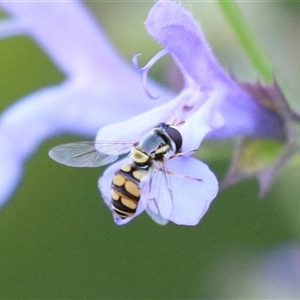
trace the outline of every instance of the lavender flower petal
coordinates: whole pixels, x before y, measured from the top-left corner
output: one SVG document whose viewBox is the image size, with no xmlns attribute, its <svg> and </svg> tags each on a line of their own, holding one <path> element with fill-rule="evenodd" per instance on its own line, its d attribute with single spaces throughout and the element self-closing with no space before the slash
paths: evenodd
<svg viewBox="0 0 300 300">
<path fill-rule="evenodd" d="M 139 74 L 135 73 L 115 52 L 83 5 L 76 1 L 63 3 L 43 2 L 2 2 L 1 6 L 11 14 L 12 18 L 2 22 L 3 36 L 26 32 L 31 37 L 42 47 L 58 66 L 68 75 L 66 81 L 59 86 L 47 88 L 25 97 L 5 111 L 0 118 L 1 161 L 0 178 L 0 206 L 5 203 L 20 179 L 24 162 L 28 157 L 34 153 L 43 140 L 55 134 L 68 133 L 88 135 L 94 137 L 97 131 L 101 126 L 127 119 L 157 105 L 159 103 L 165 103 L 170 94 L 151 82 L 148 83 L 155 89 L 161 92 L 165 97 L 158 102 L 150 101 L 146 96 L 141 86 Z"/>
<path fill-rule="evenodd" d="M 215 176 L 204 163 L 191 157 L 180 157 L 168 162 L 168 170 L 175 173 L 192 177 L 196 179 L 184 178 L 180 176 L 172 175 L 169 176 L 171 182 L 173 198 L 173 209 L 169 220 L 179 225 L 194 225 L 198 224 L 200 220 L 208 209 L 210 204 L 217 194 L 218 190 L 218 183 Z M 158 214 L 156 206 L 150 200 L 149 206 L 152 211 Z M 159 201 L 164 201 L 164 198 L 160 198 Z M 200 178 L 202 181 L 195 180 Z"/>
<path fill-rule="evenodd" d="M 174 99 L 164 105 L 159 106 L 124 122 L 106 126 L 100 129 L 97 135 L 96 140 L 130 141 L 134 143 L 142 139 L 156 125 L 161 122 L 172 124 L 176 118 L 179 122 L 184 121 L 185 123 L 179 127 L 179 131 L 181 132 L 183 139 L 182 151 L 188 151 L 197 149 L 207 133 L 221 125 L 219 124 L 220 122 L 216 120 L 215 107 L 215 103 L 212 98 L 202 103 L 197 97 L 196 99 L 198 103 L 192 103 L 191 99 L 198 92 L 192 89 L 186 89 Z M 185 107 L 189 104 L 194 108 L 186 110 Z"/>
<path fill-rule="evenodd" d="M 220 66 L 212 52 L 198 24 L 194 21 L 192 17 L 181 5 L 171 1 L 167 1 L 163 0 L 158 2 L 150 11 L 147 19 L 145 23 L 149 34 L 165 47 L 177 60 L 191 77 L 205 89 L 211 89 L 218 83 L 228 80 L 228 76 Z"/>
<path fill-rule="evenodd" d="M 189 157 L 180 157 L 168 162 L 168 169 L 172 172 L 179 174 L 179 176 L 173 175 L 169 176 L 171 183 L 173 199 L 172 200 L 172 213 L 162 211 L 158 212 L 157 208 L 153 201 L 147 201 L 147 185 L 144 185 L 141 199 L 138 206 L 137 211 L 133 217 L 123 220 L 115 217 L 115 221 L 119 226 L 127 223 L 144 211 L 146 205 L 155 213 L 164 216 L 169 215 L 169 220 L 180 225 L 196 225 L 204 215 L 213 199 L 214 199 L 218 191 L 218 183 L 215 176 L 205 164 L 196 159 Z M 116 163 L 107 169 L 99 181 L 99 188 L 107 206 L 111 209 L 111 200 L 110 187 L 115 171 L 131 161 L 127 158 Z M 150 186 L 153 194 L 161 195 L 157 199 L 159 207 L 169 210 L 169 207 L 164 205 L 168 191 L 165 186 L 160 186 L 166 182 L 156 182 L 157 185 Z M 181 175 L 193 177 L 194 179 L 181 177 Z M 156 192 L 157 188 L 160 191 Z M 195 179 L 202 179 L 200 181 Z"/>
<path fill-rule="evenodd" d="M 16 20 L 20 23 L 27 32 L 47 53 L 60 68 L 66 73 L 89 73 L 93 68 L 104 67 L 118 67 L 121 62 L 121 58 L 117 55 L 115 51 L 107 41 L 103 33 L 95 21 L 86 9 L 84 5 L 77 1 L 55 2 L 57 3 L 40 1 L 28 2 L 12 2 L 6 1 L 1 3 L 1 6 Z"/>
<path fill-rule="evenodd" d="M 104 140 L 123 141 L 127 141 L 136 142 L 144 138 L 147 133 L 149 133 L 152 128 L 159 123 L 164 122 L 169 122 L 171 123 L 174 118 L 174 114 L 182 101 L 182 97 L 178 97 L 165 104 L 152 109 L 146 112 L 136 116 L 126 121 L 110 125 L 104 127 L 99 130 L 96 139 L 98 141 Z"/>
<path fill-rule="evenodd" d="M 131 100 L 131 110 L 138 109 L 132 115 L 139 113 L 152 107 L 157 106 L 158 102 L 150 101 L 146 96 L 141 86 L 141 80 L 139 74 L 134 71 L 121 57 L 110 44 L 101 29 L 86 9 L 84 5 L 76 1 L 70 1 L 66 2 L 2 2 L 0 4 L 12 17 L 11 23 L 15 22 L 20 30 L 22 25 L 24 31 L 40 45 L 44 51 L 48 54 L 61 70 L 72 77 L 80 78 L 78 84 L 84 85 L 88 85 L 90 81 L 105 84 L 113 85 L 112 90 L 118 88 L 120 95 L 125 95 L 116 99 L 125 102 Z M 159 100 L 159 104 L 163 103 L 172 96 L 167 91 L 150 81 L 149 86 L 164 95 L 164 98 Z M 111 99 L 105 99 L 100 93 L 99 98 L 103 101 L 109 103 Z M 129 106 L 123 103 L 125 110 Z M 6 27 L 7 22 L 3 21 Z"/>
<path fill-rule="evenodd" d="M 266 109 L 247 93 L 237 85 L 221 67 L 217 61 L 204 37 L 203 33 L 198 25 L 187 11 L 179 4 L 167 0 L 163 0 L 156 3 L 149 13 L 146 24 L 149 34 L 153 37 L 167 49 L 174 58 L 176 62 L 199 86 L 202 92 L 207 93 L 208 98 L 213 94 L 219 106 L 218 110 L 224 120 L 224 126 L 212 132 L 209 137 L 218 138 L 224 138 L 239 135 L 244 135 L 260 137 L 273 137 L 280 138 L 283 136 L 282 127 L 282 121 L 278 115 Z"/>
<path fill-rule="evenodd" d="M 25 34 L 26 34 L 26 32 L 21 23 L 15 20 L 1 20 L 0 23 L 0 39 L 6 38 L 8 37 L 19 36 Z"/>
</svg>

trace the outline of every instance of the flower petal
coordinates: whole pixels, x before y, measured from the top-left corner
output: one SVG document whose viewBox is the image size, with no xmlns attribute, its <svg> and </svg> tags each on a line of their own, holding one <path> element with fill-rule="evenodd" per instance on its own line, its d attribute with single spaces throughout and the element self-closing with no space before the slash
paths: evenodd
<svg viewBox="0 0 300 300">
<path fill-rule="evenodd" d="M 195 178 L 185 178 L 181 176 L 171 175 L 169 177 L 171 182 L 172 192 L 172 212 L 169 211 L 169 205 L 165 205 L 164 202 L 168 196 L 169 191 L 167 186 L 162 186 L 165 182 L 155 182 L 151 187 L 151 193 L 162 196 L 157 199 L 160 212 L 158 212 L 157 205 L 152 201 L 147 200 L 148 188 L 148 183 L 143 186 L 142 195 L 138 206 L 137 211 L 133 217 L 123 220 L 115 216 L 115 224 L 122 225 L 126 224 L 145 210 L 145 204 L 153 212 L 179 225 L 197 225 L 207 210 L 211 202 L 215 197 L 218 191 L 218 183 L 215 176 L 204 163 L 196 159 L 189 157 L 181 157 L 168 162 L 169 170 L 178 174 Z M 105 202 L 111 211 L 111 183 L 115 172 L 123 166 L 132 160 L 127 158 L 114 164 L 107 169 L 99 180 L 99 188 Z M 196 180 L 201 179 L 202 181 Z"/>
<path fill-rule="evenodd" d="M 1 20 L 0 23 L 0 39 L 10 37 L 22 35 L 27 33 L 26 32 L 21 23 L 15 20 Z"/>
<path fill-rule="evenodd" d="M 66 73 L 82 73 L 89 72 L 91 68 L 97 67 L 97 63 L 104 65 L 107 58 L 111 68 L 118 67 L 120 59 L 110 44 L 106 41 L 103 33 L 92 16 L 85 8 L 83 4 L 77 1 L 57 2 L 56 3 L 44 1 L 21 2 L 5 1 L 0 5 L 22 25 L 29 35 L 33 37 L 37 43 L 41 46 L 59 67 Z M 116 62 L 111 65 L 114 60 Z"/>
<path fill-rule="evenodd" d="M 166 48 L 174 58 L 177 64 L 199 85 L 202 92 L 207 93 L 207 99 L 213 96 L 218 103 L 218 111 L 224 125 L 211 132 L 210 137 L 215 138 L 226 138 L 241 135 L 247 135 L 249 136 L 279 138 L 283 136 L 282 127 L 282 120 L 276 113 L 272 112 L 261 105 L 238 85 L 222 68 L 213 54 L 200 28 L 189 13 L 179 4 L 165 0 L 161 0 L 156 3 L 150 11 L 146 23 L 147 32 Z"/>
<path fill-rule="evenodd" d="M 210 204 L 217 194 L 218 190 L 218 183 L 215 176 L 204 163 L 191 157 L 181 157 L 176 159 L 175 159 L 168 162 L 168 167 L 169 171 L 199 179 L 201 179 L 201 181 L 194 179 L 181 177 L 183 176 L 170 175 L 170 179 L 172 188 L 173 200 L 173 210 L 168 220 L 180 225 L 197 225 L 207 210 Z M 157 208 L 152 201 L 149 201 L 149 207 L 154 213 L 158 214 Z M 158 201 L 164 201 L 164 198 L 159 198 Z"/>
<path fill-rule="evenodd" d="M 115 100 L 122 100 L 124 109 L 128 110 L 129 106 L 126 102 L 130 100 L 130 107 L 133 111 L 137 108 L 136 114 L 141 104 L 144 108 L 154 107 L 158 102 L 151 101 L 147 98 L 142 88 L 140 75 L 124 61 L 108 41 L 104 33 L 83 4 L 77 1 L 59 2 L 50 2 L 37 1 L 33 2 L 1 2 L 1 5 L 14 19 L 3 23 L 6 28 L 8 23 L 15 23 L 16 30 L 25 30 L 46 52 L 53 60 L 61 70 L 73 77 L 80 77 L 78 84 L 88 85 L 90 81 L 97 82 L 103 85 L 109 84 L 112 90 L 119 90 L 118 96 Z M 165 102 L 172 96 L 166 90 L 149 80 L 149 87 L 165 96 L 158 100 L 160 104 Z M 100 95 L 97 96 L 105 102 L 109 103 L 112 99 L 106 99 Z"/>
<path fill-rule="evenodd" d="M 94 136 L 98 128 L 105 122 L 110 122 L 109 114 L 104 112 L 107 118 L 100 119 L 98 111 L 101 111 L 101 103 L 99 103 L 97 93 L 94 94 L 92 90 L 81 89 L 75 82 L 67 81 L 60 85 L 44 89 L 34 93 L 24 98 L 9 108 L 1 115 L 0 122 L 0 139 L 1 145 L 0 154 L 0 206 L 3 205 L 17 184 L 21 176 L 23 165 L 26 159 L 34 153 L 43 140 L 59 133 L 66 132 Z M 106 109 L 113 109 L 109 105 Z"/>
<path fill-rule="evenodd" d="M 69 75 L 64 83 L 60 85 L 43 89 L 25 97 L 5 111 L 0 117 L 0 130 L 1 158 L 6 161 L 1 164 L 0 175 L 0 206 L 3 205 L 17 184 L 21 176 L 23 164 L 28 157 L 33 154 L 42 141 L 55 134 L 70 133 L 94 137 L 101 126 L 111 123 L 122 121 L 167 101 L 171 95 L 152 82 L 148 84 L 165 96 L 158 101 L 149 101 L 142 88 L 140 76 L 119 57 L 105 38 L 97 25 L 85 9 L 83 5 L 78 2 L 2 2 L 1 5 L 14 17 L 1 23 L 3 27 L 2 36 L 26 32 L 32 36 L 35 40 L 51 57 L 58 66 Z"/>
<path fill-rule="evenodd" d="M 184 124 L 180 126 L 179 130 L 183 138 L 182 152 L 198 149 L 203 139 L 210 131 L 218 126 L 218 124 L 214 124 L 213 118 L 215 114 L 215 103 L 214 99 L 209 99 L 201 106 L 200 106 L 198 110 L 188 118 L 186 120 Z"/>
<path fill-rule="evenodd" d="M 67 81 L 60 85 L 44 89 L 34 93 L 24 98 L 9 108 L 1 115 L 0 122 L 0 131 L 1 151 L 2 155 L 0 157 L 3 162 L 1 163 L 0 174 L 1 179 L 0 188 L 0 206 L 4 204 L 11 192 L 18 182 L 21 175 L 23 164 L 27 158 L 35 152 L 40 144 L 47 138 L 57 134 L 70 133 L 94 137 L 99 127 L 117 120 L 130 117 L 136 112 L 129 107 L 123 109 L 123 100 L 121 97 L 126 97 L 126 91 L 122 91 L 118 89 L 110 89 L 110 85 L 102 85 L 91 81 L 89 86 L 83 86 L 76 81 Z M 105 101 L 99 101 L 99 94 L 103 97 Z M 140 111 L 143 107 L 137 104 L 136 107 Z M 111 99 L 106 104 L 105 99 Z M 112 100 L 116 97 L 116 101 Z"/>
<path fill-rule="evenodd" d="M 159 123 L 163 122 L 171 124 L 175 118 L 185 122 L 178 128 L 183 138 L 182 152 L 198 149 L 203 139 L 207 133 L 219 126 L 218 124 L 214 124 L 215 108 L 215 103 L 214 99 L 210 99 L 201 105 L 197 105 L 198 109 L 191 115 L 183 112 L 182 106 L 186 105 L 186 101 L 185 94 L 189 94 L 186 89 L 182 94 L 168 103 L 148 111 L 124 122 L 106 126 L 99 130 L 96 139 L 98 141 L 122 141 L 126 142 L 130 141 L 133 143 L 141 140 Z M 120 150 L 119 154 L 126 153 L 121 151 Z"/>
<path fill-rule="evenodd" d="M 28 158 L 46 136 L 50 136 L 57 131 L 61 124 L 54 122 L 55 118 L 59 118 L 59 114 L 64 114 L 64 111 L 58 112 L 58 106 L 62 99 L 69 96 L 73 96 L 65 84 L 54 88 L 48 88 L 25 98 L 5 111 L 1 117 L 0 122 L 0 139 L 1 143 L 0 152 L 0 206 L 2 206 L 10 195 L 21 177 L 24 160 Z"/>
<path fill-rule="evenodd" d="M 198 24 L 193 19 L 191 15 L 179 4 L 169 1 L 162 0 L 156 3 L 149 13 L 145 23 L 149 34 L 165 47 L 177 60 L 184 68 L 191 77 L 203 88 L 210 88 L 216 84 L 216 80 L 223 80 L 228 78 L 228 76 L 220 66 L 212 52 Z"/>
<path fill-rule="evenodd" d="M 174 120 L 174 116 L 177 116 L 176 112 L 180 110 L 185 101 L 185 96 L 180 95 L 168 103 L 159 106 L 148 111 L 123 122 L 114 124 L 101 128 L 98 132 L 96 139 L 98 141 L 104 140 L 109 141 L 111 140 L 116 141 L 127 141 L 136 142 L 140 140 L 145 137 L 145 135 L 149 133 L 151 129 L 159 123 L 163 122 L 170 123 Z"/>
</svg>

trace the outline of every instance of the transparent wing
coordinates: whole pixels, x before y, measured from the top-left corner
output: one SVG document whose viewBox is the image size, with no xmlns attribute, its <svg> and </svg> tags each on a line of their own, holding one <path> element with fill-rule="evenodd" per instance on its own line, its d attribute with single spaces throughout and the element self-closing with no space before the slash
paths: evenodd
<svg viewBox="0 0 300 300">
<path fill-rule="evenodd" d="M 172 213 L 173 207 L 173 197 L 171 183 L 166 167 L 165 162 L 163 162 L 153 169 L 149 175 L 147 181 L 144 188 L 146 189 L 145 194 L 145 201 L 147 201 L 147 206 L 145 202 L 145 204 L 147 213 L 154 221 L 160 225 L 166 225 Z"/>
<path fill-rule="evenodd" d="M 151 219 L 157 223 L 158 224 L 162 226 L 166 225 L 168 222 L 168 220 L 162 217 L 158 214 L 154 213 L 148 206 L 146 209 L 147 214 L 151 217 Z"/>
<path fill-rule="evenodd" d="M 68 166 L 75 167 L 97 167 L 109 164 L 117 160 L 119 155 L 123 153 L 129 152 L 134 143 L 130 142 L 103 142 L 81 141 L 82 142 L 77 142 L 59 145 L 50 150 L 49 153 L 50 158 L 51 158 L 57 162 Z"/>
</svg>

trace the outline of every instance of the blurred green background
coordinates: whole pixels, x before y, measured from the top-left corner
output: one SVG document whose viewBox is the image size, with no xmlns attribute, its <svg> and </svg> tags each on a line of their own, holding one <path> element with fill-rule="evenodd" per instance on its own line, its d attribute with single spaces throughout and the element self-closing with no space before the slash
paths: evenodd
<svg viewBox="0 0 300 300">
<path fill-rule="evenodd" d="M 220 193 L 199 225 L 195 227 L 182 227 L 171 224 L 161 228 L 144 214 L 122 228 L 116 226 L 98 191 L 97 184 L 102 169 L 72 169 L 55 163 L 48 158 L 48 152 L 51 147 L 66 141 L 72 141 L 76 137 L 66 136 L 46 141 L 27 164 L 22 183 L 9 203 L 0 213 L 0 298 L 52 299 L 56 298 L 91 299 L 180 299 L 219 298 L 296 298 L 298 285 L 300 281 L 300 266 L 296 270 L 291 251 L 300 259 L 299 233 L 300 228 L 299 173 L 299 159 L 295 158 L 280 173 L 267 196 L 263 200 L 258 199 L 258 184 L 253 180 L 247 180 Z M 300 4 L 295 2 L 241 2 L 239 6 L 262 47 L 268 54 L 274 66 L 274 73 L 279 79 L 292 105 L 299 108 L 300 46 Z M 26 37 L 1 40 L 0 45 L 1 111 L 21 97 L 40 88 L 62 82 L 63 76 L 39 48 Z M 112 42 L 129 62 L 135 53 L 142 52 L 141 63 L 145 62 L 161 48 L 146 34 L 143 23 L 153 2 L 98 1 L 86 3 L 102 24 Z M 254 81 L 257 76 L 216 3 L 183 1 L 185 5 L 200 22 L 208 40 L 222 65 L 239 79 Z M 221 179 L 229 164 L 234 141 L 205 142 L 199 155 Z M 166 84 L 167 62 L 156 65 L 152 76 Z M 267 263 L 275 255 L 276 264 L 286 266 L 278 269 L 274 280 L 269 278 L 272 273 Z M 291 275 L 292 283 L 286 283 Z"/>
</svg>

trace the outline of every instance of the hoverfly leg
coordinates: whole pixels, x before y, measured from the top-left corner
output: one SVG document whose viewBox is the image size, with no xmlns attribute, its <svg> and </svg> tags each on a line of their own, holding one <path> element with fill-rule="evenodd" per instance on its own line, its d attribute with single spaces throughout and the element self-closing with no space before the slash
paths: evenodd
<svg viewBox="0 0 300 300">
<path fill-rule="evenodd" d="M 146 210 L 147 214 L 151 217 L 151 219 L 157 223 L 158 224 L 162 226 L 166 225 L 168 222 L 168 220 L 155 213 L 147 207 Z"/>
<path fill-rule="evenodd" d="M 190 179 L 198 181 L 203 181 L 202 179 L 186 175 L 181 174 L 167 170 L 168 171 L 165 171 L 167 174 L 178 177 L 183 178 Z"/>
<path fill-rule="evenodd" d="M 185 121 L 181 120 L 183 121 L 178 121 L 178 117 L 175 116 L 174 119 L 170 125 L 173 126 L 179 126 L 185 124 Z"/>
<path fill-rule="evenodd" d="M 171 159 L 187 155 L 190 155 L 195 153 L 199 150 L 197 149 L 190 149 L 192 150 L 187 150 L 189 151 L 175 153 L 175 154 L 169 157 L 169 159 Z"/>
<path fill-rule="evenodd" d="M 147 194 L 146 198 L 148 202 L 146 209 L 147 214 L 157 223 L 160 225 L 166 225 L 171 215 L 173 206 L 173 199 L 172 190 L 164 168 L 166 164 L 163 164 L 160 169 L 159 166 L 150 178 L 149 177 Z M 164 170 L 162 173 L 160 170 Z"/>
</svg>

